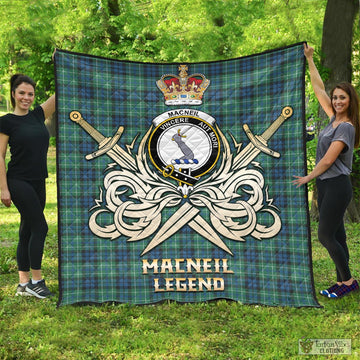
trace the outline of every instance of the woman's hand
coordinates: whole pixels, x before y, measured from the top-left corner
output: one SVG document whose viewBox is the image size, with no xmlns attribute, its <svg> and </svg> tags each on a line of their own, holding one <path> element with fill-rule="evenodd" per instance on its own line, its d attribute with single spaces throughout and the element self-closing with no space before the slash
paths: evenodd
<svg viewBox="0 0 360 360">
<path fill-rule="evenodd" d="M 299 187 L 309 182 L 310 180 L 308 176 L 304 176 L 302 177 L 300 176 L 296 176 L 294 175 L 295 180 L 292 181 L 292 183 L 298 187 Z"/>
<path fill-rule="evenodd" d="M 304 44 L 304 55 L 307 59 L 312 58 L 314 51 L 314 47 L 313 49 L 310 45 L 309 47 L 305 42 Z"/>
<path fill-rule="evenodd" d="M 52 61 L 54 61 L 56 50 L 56 48 L 55 48 L 52 54 Z"/>
<path fill-rule="evenodd" d="M 7 190 L 5 190 L 1 192 L 1 201 L 6 207 L 10 207 L 11 205 L 11 199 L 10 192 Z"/>
</svg>

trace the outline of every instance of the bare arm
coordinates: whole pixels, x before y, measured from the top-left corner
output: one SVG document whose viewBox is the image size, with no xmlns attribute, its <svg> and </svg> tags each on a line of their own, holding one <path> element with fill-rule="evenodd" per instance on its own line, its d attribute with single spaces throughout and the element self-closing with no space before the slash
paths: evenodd
<svg viewBox="0 0 360 360">
<path fill-rule="evenodd" d="M 333 108 L 332 110 L 331 100 L 327 93 L 326 93 L 324 84 L 314 62 L 313 57 L 314 49 L 304 44 L 304 54 L 308 62 L 310 74 L 311 83 L 316 96 L 319 102 L 326 114 L 330 117 L 334 115 Z"/>
<path fill-rule="evenodd" d="M 2 133 L 0 133 L 0 187 L 1 201 L 5 206 L 10 207 L 11 203 L 11 198 L 7 183 L 6 172 L 5 158 L 7 149 L 8 141 L 9 137 L 6 135 Z"/>
<path fill-rule="evenodd" d="M 42 104 L 41 103 L 41 108 L 42 106 L 44 112 L 45 118 L 49 118 L 55 111 L 55 106 L 56 102 L 55 95 L 52 95 L 51 97 Z"/>
<path fill-rule="evenodd" d="M 303 177 L 298 176 L 294 176 L 295 180 L 293 180 L 293 184 L 297 185 L 297 187 L 307 183 L 322 174 L 329 169 L 346 146 L 342 141 L 333 141 L 330 146 L 323 158 L 321 159 L 315 167 L 312 172 L 307 175 Z"/>
</svg>

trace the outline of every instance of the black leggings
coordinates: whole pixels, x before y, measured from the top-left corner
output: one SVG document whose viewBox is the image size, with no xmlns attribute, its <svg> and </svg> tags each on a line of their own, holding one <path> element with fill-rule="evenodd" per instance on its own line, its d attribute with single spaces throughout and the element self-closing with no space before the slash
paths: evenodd
<svg viewBox="0 0 360 360">
<path fill-rule="evenodd" d="M 27 272 L 31 269 L 37 270 L 41 270 L 41 265 L 45 240 L 48 230 L 48 226 L 43 213 L 46 201 L 45 180 L 26 181 L 8 178 L 8 185 L 12 201 L 20 213 L 21 219 L 19 231 L 19 241 L 17 249 L 17 256 L 18 270 Z"/>
<path fill-rule="evenodd" d="M 317 179 L 316 183 L 318 191 L 319 220 L 318 237 L 322 245 L 326 248 L 336 267 L 337 279 L 338 282 L 346 281 L 351 278 L 351 273 L 349 267 L 349 253 L 346 241 L 346 236 L 344 224 L 344 216 L 346 209 L 352 198 L 352 186 L 349 176 L 341 175 L 337 177 L 323 180 Z"/>
</svg>

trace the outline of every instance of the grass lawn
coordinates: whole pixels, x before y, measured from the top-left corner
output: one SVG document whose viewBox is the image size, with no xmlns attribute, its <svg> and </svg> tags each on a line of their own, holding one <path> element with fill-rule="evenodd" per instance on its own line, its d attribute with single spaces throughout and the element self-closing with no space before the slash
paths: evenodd
<svg viewBox="0 0 360 360">
<path fill-rule="evenodd" d="M 0 359 L 42 360 L 57 359 L 71 360 L 90 359 L 106 360 L 123 359 L 129 360 L 212 359 L 312 359 L 315 355 L 299 355 L 298 344 L 299 339 L 352 339 L 352 354 L 347 356 L 316 356 L 323 359 L 341 358 L 360 359 L 360 292 L 339 300 L 332 300 L 321 297 L 319 301 L 323 308 L 292 308 L 245 305 L 232 301 L 215 301 L 193 304 L 180 304 L 173 302 L 143 306 L 133 306 L 126 304 L 114 304 L 56 307 L 58 295 L 58 263 L 55 147 L 51 147 L 49 154 L 49 178 L 47 182 L 47 196 L 46 217 L 50 228 L 44 253 L 43 270 L 49 288 L 56 294 L 55 298 L 42 300 L 14 296 L 18 279 L 15 257 L 19 217 L 14 205 L 9 209 L 0 204 Z M 317 292 L 334 281 L 334 267 L 326 252 L 319 244 L 316 237 L 316 224 L 312 224 L 314 280 Z M 352 274 L 359 279 L 360 239 L 360 224 L 347 224 Z"/>
</svg>

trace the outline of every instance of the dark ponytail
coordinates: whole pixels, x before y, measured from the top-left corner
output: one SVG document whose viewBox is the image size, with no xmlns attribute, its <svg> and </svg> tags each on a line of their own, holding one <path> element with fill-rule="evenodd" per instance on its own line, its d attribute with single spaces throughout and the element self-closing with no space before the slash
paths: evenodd
<svg viewBox="0 0 360 360">
<path fill-rule="evenodd" d="M 10 87 L 11 103 L 14 109 L 15 107 L 15 100 L 13 96 L 13 93 L 20 84 L 25 83 L 29 84 L 32 86 L 33 86 L 35 92 L 36 85 L 35 81 L 29 77 L 25 75 L 21 74 L 16 74 L 12 76 L 10 80 Z"/>
</svg>

